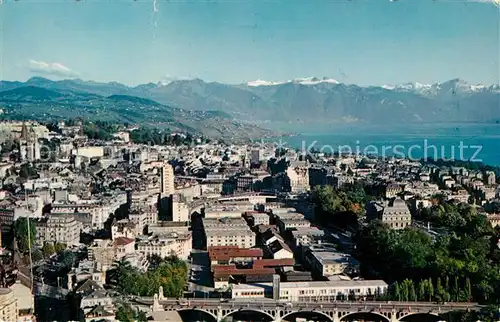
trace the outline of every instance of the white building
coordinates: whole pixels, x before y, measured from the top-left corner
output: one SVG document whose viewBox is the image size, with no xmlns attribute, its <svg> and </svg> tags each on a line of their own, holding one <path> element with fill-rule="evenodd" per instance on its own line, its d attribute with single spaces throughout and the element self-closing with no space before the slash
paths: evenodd
<svg viewBox="0 0 500 322">
<path fill-rule="evenodd" d="M 329 251 L 311 251 L 306 258 L 312 267 L 312 270 L 316 272 L 318 275 L 327 277 L 332 275 L 349 274 L 359 272 L 359 262 L 350 255 L 344 253 Z"/>
<path fill-rule="evenodd" d="M 287 169 L 286 174 L 289 180 L 290 187 L 290 191 L 293 193 L 304 192 L 310 190 L 309 181 L 309 173 L 308 168 L 305 162 L 293 162 Z"/>
<path fill-rule="evenodd" d="M 192 235 L 189 231 L 188 233 L 176 234 L 178 233 L 173 233 L 166 235 L 161 235 L 152 240 L 142 241 L 137 244 L 137 251 L 147 256 L 157 255 L 163 258 L 174 255 L 180 258 L 180 259 L 187 260 L 191 252 L 192 248 Z"/>
<path fill-rule="evenodd" d="M 284 282 L 280 283 L 280 300 L 284 300 L 292 302 L 308 302 L 312 301 L 325 302 L 330 302 L 335 299 L 342 299 L 351 296 L 357 297 L 370 296 L 386 293 L 388 286 L 383 280 L 362 280 L 352 281 L 336 280 L 334 281 L 289 282 Z M 273 288 L 271 283 L 245 284 L 241 283 L 232 285 L 232 298 L 236 299 L 272 297 Z"/>
<path fill-rule="evenodd" d="M 60 214 L 49 214 L 48 216 L 37 221 L 36 225 L 37 229 L 37 241 L 42 243 L 45 242 L 56 242 L 63 243 L 67 245 L 75 245 L 79 244 L 80 237 L 80 233 L 82 229 L 82 224 L 75 219 L 74 215 L 66 213 L 62 213 Z"/>
<path fill-rule="evenodd" d="M 173 168 L 170 164 L 166 163 L 160 168 L 161 189 L 160 191 L 163 196 L 168 196 L 175 193 L 174 178 L 175 180 L 174 174 L 174 170 Z"/>
<path fill-rule="evenodd" d="M 14 293 L 11 289 L 7 288 L 0 288 L 0 321 L 17 321 L 19 316 L 18 315 L 19 310 L 18 305 L 18 300 L 14 297 Z"/>
<path fill-rule="evenodd" d="M 207 247 L 214 246 L 237 246 L 241 248 L 250 248 L 254 246 L 256 241 L 255 235 L 248 226 L 245 220 L 241 218 L 223 218 L 219 219 L 207 218 L 203 218 L 203 225 L 206 237 L 206 241 Z"/>
<path fill-rule="evenodd" d="M 190 218 L 189 209 L 188 205 L 182 200 L 181 195 L 177 194 L 173 194 L 175 195 L 172 195 L 172 221 L 177 222 L 185 222 L 189 221 Z"/>
</svg>

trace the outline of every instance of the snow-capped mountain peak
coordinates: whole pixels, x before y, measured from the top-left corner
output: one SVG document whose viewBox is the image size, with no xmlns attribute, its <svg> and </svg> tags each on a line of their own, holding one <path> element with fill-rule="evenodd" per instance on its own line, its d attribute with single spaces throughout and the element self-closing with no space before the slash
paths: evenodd
<svg viewBox="0 0 500 322">
<path fill-rule="evenodd" d="M 339 84 L 337 80 L 325 77 L 321 78 L 315 77 L 307 77 L 303 78 L 298 78 L 291 80 L 274 82 L 276 81 L 267 81 L 259 79 L 258 80 L 247 82 L 247 86 L 257 87 L 258 86 L 272 86 L 290 83 L 305 85 L 314 85 L 322 83 Z"/>
<path fill-rule="evenodd" d="M 305 78 L 300 78 L 292 80 L 291 82 L 304 85 L 312 85 L 322 83 L 340 84 L 337 80 L 325 77 L 321 78 L 322 79 L 315 77 L 309 77 Z"/>
<path fill-rule="evenodd" d="M 249 86 L 255 87 L 260 86 L 270 86 L 279 85 L 284 83 L 286 82 L 279 82 L 267 81 L 259 79 L 258 79 L 254 81 L 250 81 L 246 84 Z"/>
<path fill-rule="evenodd" d="M 470 84 L 463 80 L 458 78 L 444 82 L 440 82 L 431 84 L 424 84 L 416 82 L 412 83 L 407 83 L 396 85 L 383 85 L 382 88 L 389 90 L 395 90 L 402 91 L 413 92 L 425 95 L 435 95 L 447 93 L 453 93 L 451 94 L 462 93 L 469 93 L 481 91 L 489 89 L 488 87 L 482 84 Z M 490 87 L 491 90 L 495 88 Z"/>
</svg>

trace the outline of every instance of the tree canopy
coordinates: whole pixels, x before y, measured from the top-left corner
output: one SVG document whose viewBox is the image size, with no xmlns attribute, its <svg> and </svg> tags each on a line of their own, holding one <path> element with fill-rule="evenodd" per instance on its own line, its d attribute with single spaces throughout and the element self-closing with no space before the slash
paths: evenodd
<svg viewBox="0 0 500 322">
<path fill-rule="evenodd" d="M 187 276 L 187 266 L 185 262 L 178 260 L 167 260 L 162 261 L 156 268 L 145 273 L 141 273 L 137 269 L 133 268 L 125 261 L 121 261 L 116 264 L 116 268 L 114 274 L 114 278 L 118 288 L 124 293 L 142 296 L 152 296 L 158 292 L 160 286 L 162 286 L 164 291 L 164 296 L 171 297 L 181 297 L 186 286 Z"/>
<path fill-rule="evenodd" d="M 17 219 L 14 223 L 14 235 L 16 239 L 18 247 L 21 252 L 25 252 L 29 250 L 30 245 L 29 241 L 31 241 L 31 245 L 33 245 L 35 241 L 36 235 L 36 226 L 34 220 L 30 219 L 29 222 L 29 231 L 28 228 L 28 218 L 22 217 Z"/>
<path fill-rule="evenodd" d="M 435 237 L 420 229 L 409 227 L 400 231 L 391 230 L 388 226 L 377 220 L 373 221 L 361 230 L 356 238 L 356 256 L 362 264 L 361 269 L 366 276 L 381 278 L 391 283 L 398 283 L 400 293 L 403 281 L 407 279 L 412 281 L 417 295 L 435 300 L 444 300 L 448 299 L 458 301 L 474 300 L 487 302 L 500 300 L 500 255 L 496 242 L 500 236 L 500 232 L 493 230 L 483 215 L 477 213 L 468 206 L 448 204 L 431 210 L 430 218 L 443 229 L 441 234 Z M 395 285 L 391 297 L 396 297 Z M 429 291 L 431 284 L 434 292 Z"/>
</svg>

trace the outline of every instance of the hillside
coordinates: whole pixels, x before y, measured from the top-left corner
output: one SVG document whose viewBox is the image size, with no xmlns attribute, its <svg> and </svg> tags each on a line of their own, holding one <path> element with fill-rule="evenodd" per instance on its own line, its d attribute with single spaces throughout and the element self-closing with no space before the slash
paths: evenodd
<svg viewBox="0 0 500 322">
<path fill-rule="evenodd" d="M 271 131 L 233 120 L 230 115 L 219 111 L 192 111 L 175 108 L 145 98 L 122 94 L 114 94 L 107 96 L 103 96 L 90 92 L 79 92 L 61 87 L 57 90 L 49 86 L 41 87 L 30 85 L 24 86 L 11 86 L 8 90 L 0 91 L 0 107 L 2 111 L 1 118 L 6 119 L 31 119 L 43 121 L 81 117 L 88 120 L 96 120 L 117 122 L 121 123 L 125 122 L 147 126 L 163 128 L 168 128 L 174 131 L 186 131 L 203 134 L 210 137 L 234 139 L 257 138 L 275 135 Z M 100 90 L 101 94 L 109 94 Z M 39 85 L 44 83 L 38 80 Z"/>
</svg>

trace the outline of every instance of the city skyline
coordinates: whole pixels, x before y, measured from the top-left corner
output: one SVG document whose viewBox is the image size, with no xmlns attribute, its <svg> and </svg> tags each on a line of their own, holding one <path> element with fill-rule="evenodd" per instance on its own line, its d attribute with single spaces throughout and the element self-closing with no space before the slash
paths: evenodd
<svg viewBox="0 0 500 322">
<path fill-rule="evenodd" d="M 499 84 L 499 11 L 492 1 L 422 1 L 417 4 L 403 1 L 360 2 L 342 1 L 309 3 L 304 1 L 294 1 L 285 6 L 283 1 L 214 1 L 210 2 L 172 1 L 123 1 L 115 3 L 88 1 L 78 3 L 57 1 L 42 3 L 33 1 L 5 2 L 0 6 L 1 34 L 1 60 L 0 79 L 24 81 L 34 76 L 41 76 L 53 79 L 77 78 L 96 81 L 114 81 L 130 85 L 173 79 L 200 79 L 232 84 L 238 84 L 260 79 L 268 81 L 284 81 L 304 77 L 330 77 L 342 83 L 365 85 L 403 84 L 408 82 L 433 83 L 460 78 L 472 83 Z"/>
</svg>

